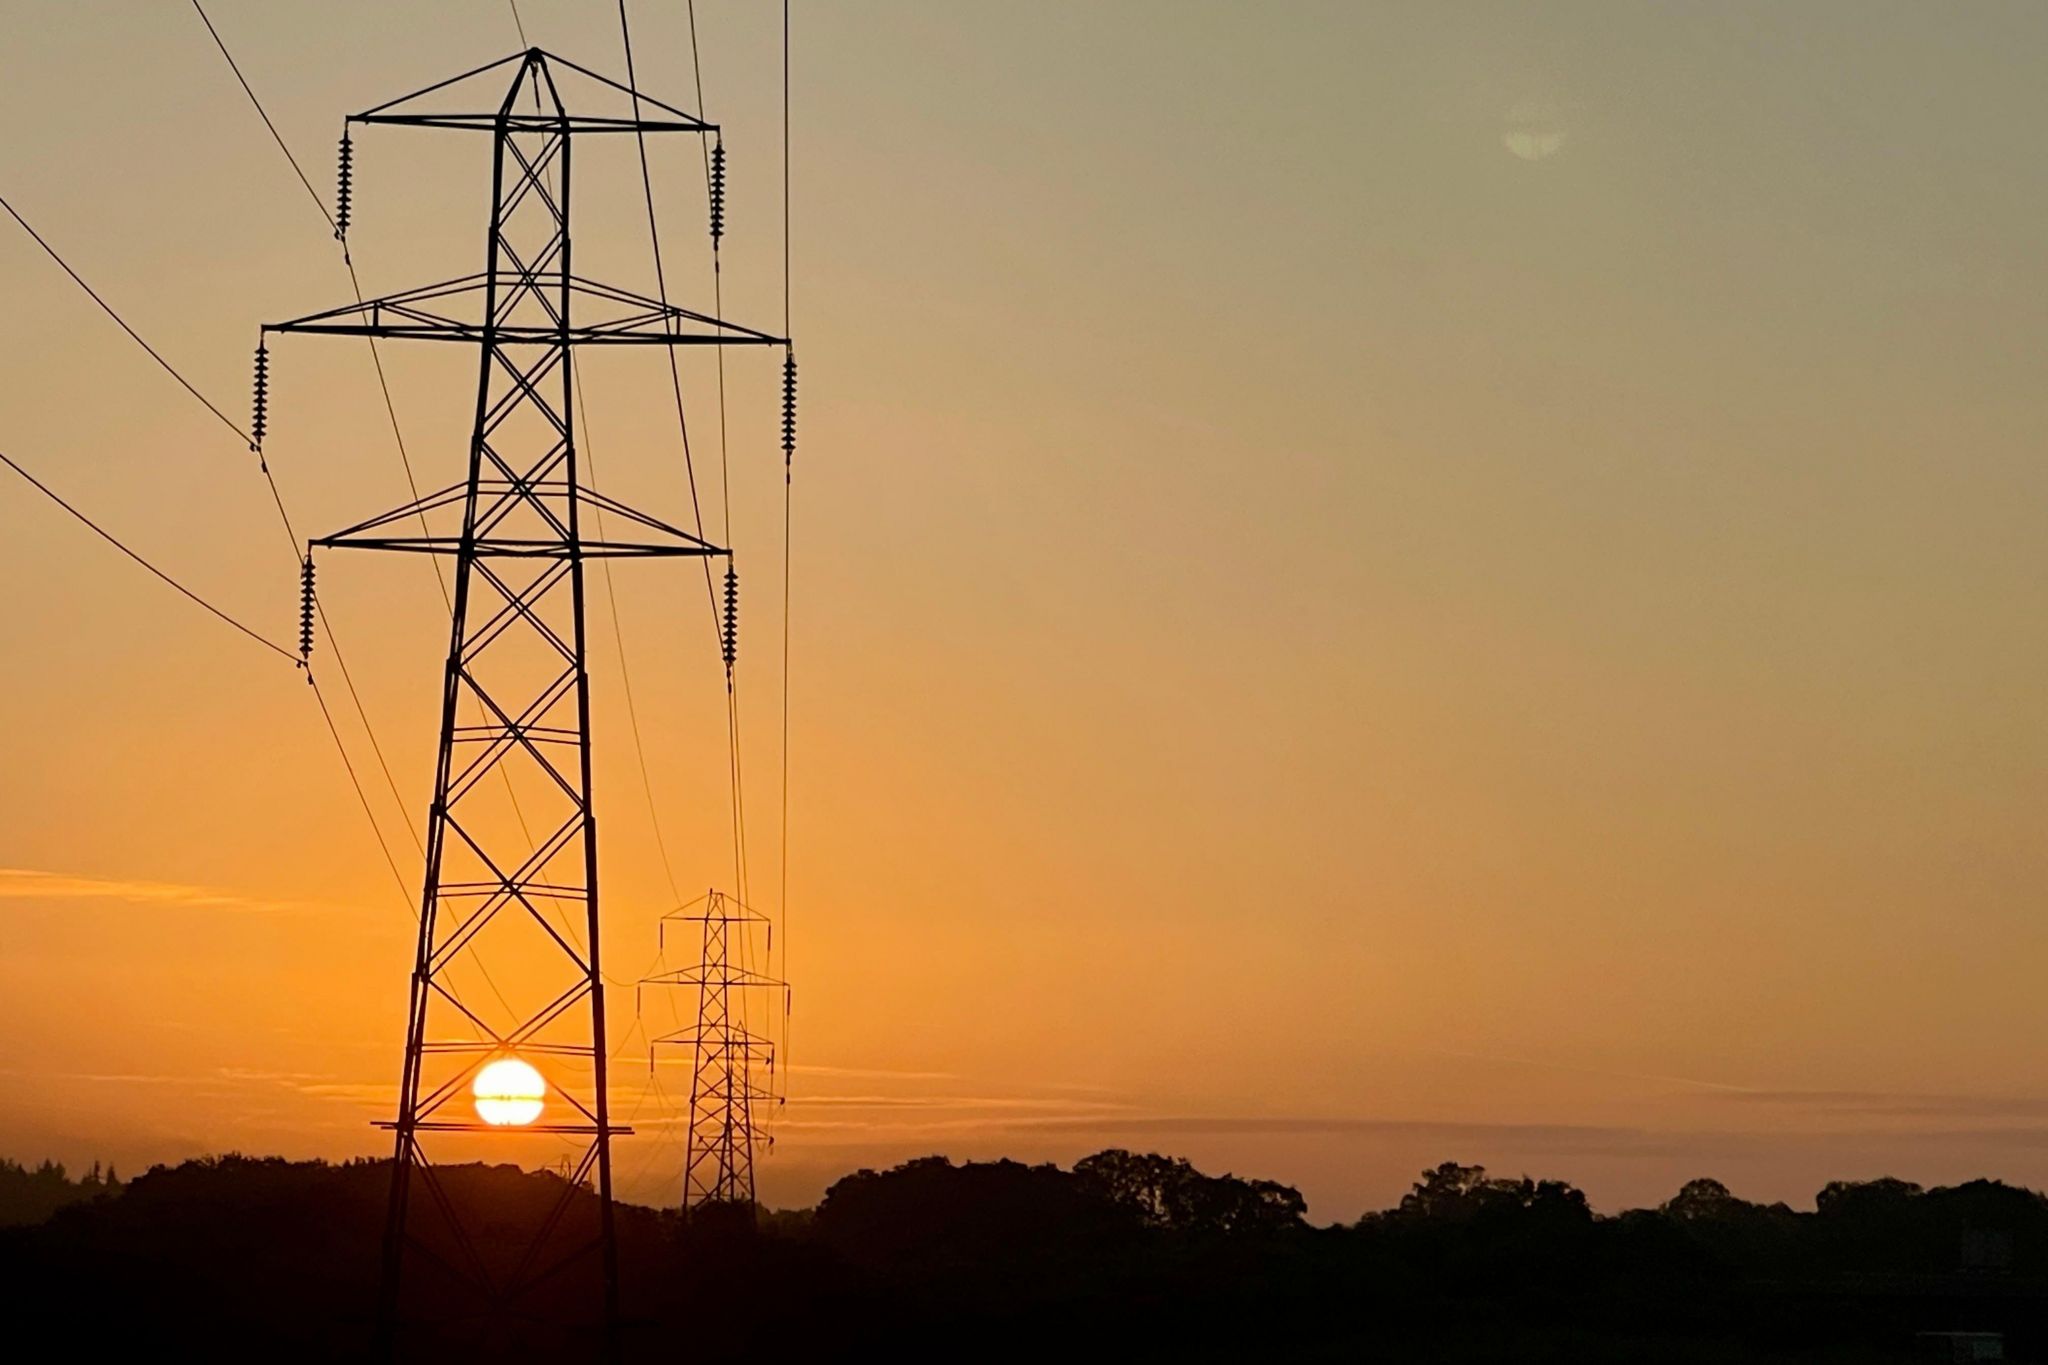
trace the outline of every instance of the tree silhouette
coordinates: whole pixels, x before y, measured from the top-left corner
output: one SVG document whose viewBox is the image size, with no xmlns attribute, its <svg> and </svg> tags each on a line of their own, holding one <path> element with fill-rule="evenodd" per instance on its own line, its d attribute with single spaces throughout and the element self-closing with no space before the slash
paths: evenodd
<svg viewBox="0 0 2048 1365">
<path fill-rule="evenodd" d="M 1276 1182 L 1205 1175 L 1183 1159 L 1111 1149 L 1077 1161 L 1072 1173 L 1083 1189 L 1092 1196 L 1134 1213 L 1145 1226 L 1168 1232 L 1196 1234 L 1268 1233 L 1303 1226 L 1307 1207 L 1299 1192 Z"/>
</svg>

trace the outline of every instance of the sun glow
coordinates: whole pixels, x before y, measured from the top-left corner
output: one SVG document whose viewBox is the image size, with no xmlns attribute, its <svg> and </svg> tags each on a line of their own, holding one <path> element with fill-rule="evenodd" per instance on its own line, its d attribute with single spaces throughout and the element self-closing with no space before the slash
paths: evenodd
<svg viewBox="0 0 2048 1365">
<path fill-rule="evenodd" d="M 547 1083 L 538 1071 L 528 1063 L 515 1057 L 504 1057 L 488 1063 L 477 1074 L 472 1085 L 474 1106 L 479 1119 L 494 1126 L 520 1126 L 531 1124 L 542 1112 Z"/>
</svg>

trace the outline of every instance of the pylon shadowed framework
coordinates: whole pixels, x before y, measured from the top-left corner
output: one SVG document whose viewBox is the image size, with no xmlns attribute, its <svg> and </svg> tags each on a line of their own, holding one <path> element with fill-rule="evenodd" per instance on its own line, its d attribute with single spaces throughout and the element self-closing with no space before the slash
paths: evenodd
<svg viewBox="0 0 2048 1365">
<path fill-rule="evenodd" d="M 786 340 L 583 278 L 572 271 L 570 156 L 578 136 L 676 132 L 716 136 L 717 127 L 535 48 L 352 116 L 346 122 L 489 132 L 494 150 L 485 267 L 475 274 L 264 327 L 264 332 L 357 335 L 475 345 L 479 354 L 474 423 L 463 480 L 308 544 L 308 600 L 314 546 L 452 556 L 452 615 L 398 1107 L 390 1123 L 395 1149 L 376 1322 L 385 1357 L 501 1333 L 531 1348 L 544 1328 L 597 1333 L 615 1353 L 619 1287 L 612 1209 L 611 1137 L 628 1131 L 610 1117 L 587 644 L 585 566 L 591 558 L 728 558 L 730 551 L 595 491 L 580 468 L 570 415 L 577 349 L 586 346 L 786 345 Z M 462 1204 L 459 1176 L 437 1152 L 473 1158 L 480 1133 L 547 1136 L 579 1153 L 558 1193 L 514 1235 L 505 1231 L 514 1211 L 494 1207 L 487 1229 Z M 467 1092 L 486 1063 L 512 1055 L 536 1067 L 547 1082 L 544 1112 L 525 1126 L 493 1126 L 470 1114 Z M 626 117 L 570 110 L 564 88 L 577 101 L 631 102 Z M 347 226 L 350 141 L 344 135 L 340 224 Z M 259 350 L 259 396 L 268 355 Z"/>
<path fill-rule="evenodd" d="M 700 925 L 697 965 L 647 978 L 642 984 L 689 988 L 697 992 L 696 1025 L 652 1038 L 650 1047 L 675 1046 L 690 1049 L 692 1068 L 681 1204 L 686 1214 L 728 1209 L 751 1219 L 755 1200 L 754 1161 L 757 1145 L 773 1145 L 757 1121 L 756 1106 L 780 1103 L 774 1079 L 776 1056 L 772 1039 L 749 1028 L 746 993 L 765 990 L 782 993 L 786 1009 L 787 984 L 751 968 L 753 933 L 764 934 L 761 961 L 773 960 L 772 921 L 716 889 L 662 918 L 663 952 L 670 924 Z"/>
</svg>

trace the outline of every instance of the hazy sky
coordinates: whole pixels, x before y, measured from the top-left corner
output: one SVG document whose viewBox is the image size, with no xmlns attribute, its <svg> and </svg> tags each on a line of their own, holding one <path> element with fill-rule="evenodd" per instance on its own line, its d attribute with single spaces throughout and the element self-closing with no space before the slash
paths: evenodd
<svg viewBox="0 0 2048 1365">
<path fill-rule="evenodd" d="M 1802 1202 L 1828 1177 L 2048 1179 L 2042 903 L 2048 390 L 2042 70 L 2048 10 L 2031 3 L 825 3 L 795 5 L 795 330 L 806 385 L 796 491 L 790 1099 L 761 1179 L 769 1202 L 809 1201 L 843 1169 L 931 1152 L 1066 1159 L 1116 1144 L 1299 1184 L 1322 1219 L 1389 1204 L 1423 1165 L 1454 1158 L 1580 1182 L 1602 1208 L 1662 1199 L 1693 1175 Z M 413 930 L 299 676 L 145 576 L 16 482 L 0 482 L 0 1153 L 135 1163 L 224 1148 L 331 1156 L 384 1150 Z M 0 191 L 200 387 L 240 419 L 257 325 L 348 299 L 335 243 L 185 4 L 0 0 Z M 254 461 L 7 222 L 0 222 L 0 446 L 230 611 L 289 638 L 297 584 Z M 210 3 L 212 16 L 323 196 L 342 116 L 517 47 L 504 2 Z M 728 880 L 718 671 L 690 577 L 633 565 L 617 587 L 662 824 L 684 888 Z M 303 535 L 401 502 L 404 482 L 362 347 L 298 337 L 275 348 L 271 459 Z M 704 93 L 733 158 L 725 312 L 780 327 L 777 33 L 773 5 L 702 0 Z M 332 556 L 322 586 L 411 819 L 427 804 L 445 619 L 419 564 Z M 488 163 L 476 138 L 377 129 L 358 140 L 356 263 L 375 294 L 476 269 Z M 773 360 L 737 355 L 730 373 L 735 540 L 748 586 L 742 667 L 756 899 L 774 885 L 779 488 Z M 668 903 L 604 624 L 595 642 L 611 971 L 637 976 Z M 684 495 L 665 374 L 652 356 L 592 364 L 590 445 L 609 490 L 677 515 Z M 423 486 L 458 476 L 472 362 L 391 347 L 386 362 Z M 578 162 L 579 269 L 651 289 L 637 172 L 618 154 Z M 680 1154 L 635 1033 L 618 1084 L 643 1133 L 620 1148 L 628 1196 L 672 1198 Z M 709 305 L 695 146 L 656 148 L 673 293 Z M 531 40 L 608 73 L 624 67 L 609 0 L 521 0 Z M 683 6 L 640 0 L 634 52 L 643 87 L 694 105 Z M 352 715 L 345 730 L 410 882 L 418 863 Z M 686 377 L 708 423 L 709 370 Z"/>
</svg>

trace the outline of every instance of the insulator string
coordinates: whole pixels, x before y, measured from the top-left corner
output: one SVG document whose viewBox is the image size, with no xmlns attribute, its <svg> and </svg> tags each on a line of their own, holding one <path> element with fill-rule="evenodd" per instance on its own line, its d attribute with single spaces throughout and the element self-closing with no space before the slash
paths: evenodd
<svg viewBox="0 0 2048 1365">
<path fill-rule="evenodd" d="M 734 666 L 737 654 L 738 580 L 736 569 L 729 561 L 724 577 L 724 598 L 721 639 L 722 654 L 726 670 L 728 690 L 732 687 Z"/>
<path fill-rule="evenodd" d="M 726 156 L 721 137 L 714 145 L 711 153 L 709 190 L 710 234 L 713 244 L 714 260 L 724 232 L 726 164 Z"/>
<path fill-rule="evenodd" d="M 268 360 L 267 345 L 261 339 L 255 354 L 252 405 L 252 429 L 249 450 L 261 454 L 267 427 L 268 381 Z"/>
<path fill-rule="evenodd" d="M 335 239 L 343 244 L 345 256 L 347 251 L 347 236 L 350 223 L 352 203 L 352 141 L 346 126 L 339 145 L 337 181 L 337 208 L 335 216 Z"/>
<path fill-rule="evenodd" d="M 314 643 L 316 612 L 315 581 L 315 564 L 310 548 L 302 561 L 299 647 L 301 666 L 307 668 L 310 679 L 310 656 Z"/>
<path fill-rule="evenodd" d="M 782 404 L 782 447 L 785 457 L 785 470 L 787 478 L 791 466 L 796 445 L 797 403 L 797 367 L 792 348 L 786 350 L 783 379 Z"/>
</svg>

